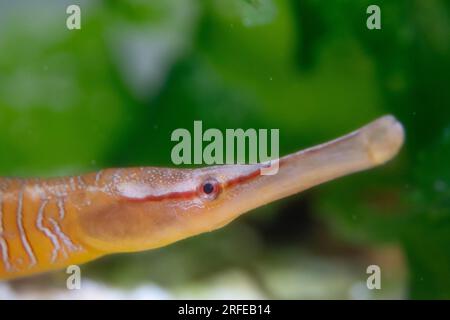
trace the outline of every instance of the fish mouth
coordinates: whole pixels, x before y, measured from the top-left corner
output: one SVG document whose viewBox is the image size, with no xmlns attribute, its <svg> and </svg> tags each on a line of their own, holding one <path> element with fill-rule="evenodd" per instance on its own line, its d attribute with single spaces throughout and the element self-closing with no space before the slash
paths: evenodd
<svg viewBox="0 0 450 320">
<path fill-rule="evenodd" d="M 382 164 L 393 158 L 399 151 L 404 142 L 405 136 L 404 129 L 401 123 L 392 115 L 387 115 L 376 120 L 361 129 L 365 135 L 367 140 L 366 144 L 368 148 L 368 152 L 371 157 L 374 164 Z"/>
</svg>

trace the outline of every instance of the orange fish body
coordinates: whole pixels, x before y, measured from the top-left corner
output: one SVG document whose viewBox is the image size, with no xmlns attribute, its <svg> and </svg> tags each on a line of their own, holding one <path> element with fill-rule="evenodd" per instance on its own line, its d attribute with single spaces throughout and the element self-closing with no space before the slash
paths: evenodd
<svg viewBox="0 0 450 320">
<path fill-rule="evenodd" d="M 79 214 L 92 200 L 90 194 L 87 190 L 87 184 L 91 183 L 92 175 L 87 175 L 82 177 L 63 179 L 37 180 L 5 179 L 0 180 L 0 272 L 0 278 L 13 278 L 46 270 L 58 269 L 68 265 L 81 263 L 92 259 L 102 254 L 84 242 L 80 234 L 77 221 Z"/>
</svg>

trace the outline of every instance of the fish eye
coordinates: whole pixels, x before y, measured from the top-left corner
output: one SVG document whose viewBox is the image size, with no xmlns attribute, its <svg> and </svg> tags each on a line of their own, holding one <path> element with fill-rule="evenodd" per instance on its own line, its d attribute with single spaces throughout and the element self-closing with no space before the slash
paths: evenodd
<svg viewBox="0 0 450 320">
<path fill-rule="evenodd" d="M 200 192 L 203 197 L 211 200 L 216 198 L 220 192 L 220 185 L 218 181 L 212 178 L 209 178 L 202 183 L 200 187 Z"/>
<path fill-rule="evenodd" d="M 203 185 L 203 192 L 206 194 L 211 194 L 214 190 L 214 185 L 212 183 L 208 182 Z"/>
</svg>

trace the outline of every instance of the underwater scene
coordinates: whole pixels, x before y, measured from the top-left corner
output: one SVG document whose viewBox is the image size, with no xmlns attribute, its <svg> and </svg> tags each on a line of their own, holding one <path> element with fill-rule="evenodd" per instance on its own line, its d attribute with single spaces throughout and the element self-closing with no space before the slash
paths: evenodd
<svg viewBox="0 0 450 320">
<path fill-rule="evenodd" d="M 357 0 L 93 0 L 0 0 L 0 257 L 0 300 L 20 299 L 260 299 L 450 299 L 450 1 L 440 0 Z"/>
</svg>

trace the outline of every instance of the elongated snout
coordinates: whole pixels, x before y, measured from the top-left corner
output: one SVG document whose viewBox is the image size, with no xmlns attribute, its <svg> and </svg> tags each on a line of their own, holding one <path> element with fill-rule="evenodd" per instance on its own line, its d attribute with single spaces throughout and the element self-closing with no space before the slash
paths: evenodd
<svg viewBox="0 0 450 320">
<path fill-rule="evenodd" d="M 386 115 L 351 133 L 335 140 L 304 150 L 300 151 L 284 157 L 279 160 L 279 171 L 273 175 L 259 175 L 245 183 L 236 186 L 230 193 L 228 208 L 235 212 L 244 212 L 281 198 L 297 193 L 322 183 L 356 172 L 368 169 L 382 164 L 393 158 L 399 151 L 404 141 L 404 131 L 402 126 L 392 115 Z"/>
</svg>

